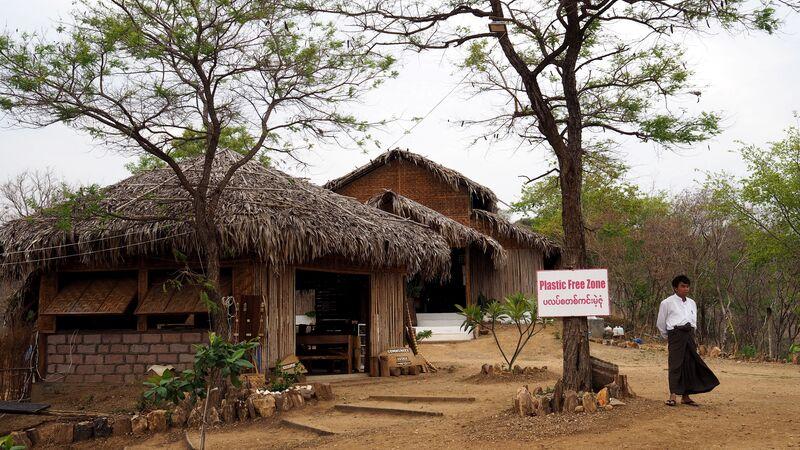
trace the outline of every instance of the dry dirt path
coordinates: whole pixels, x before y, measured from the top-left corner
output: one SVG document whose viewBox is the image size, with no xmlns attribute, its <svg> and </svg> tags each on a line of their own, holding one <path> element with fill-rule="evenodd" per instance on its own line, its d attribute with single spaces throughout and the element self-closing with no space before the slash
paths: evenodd
<svg viewBox="0 0 800 450">
<path fill-rule="evenodd" d="M 800 448 L 800 366 L 747 363 L 712 358 L 708 362 L 722 383 L 714 392 L 696 398 L 703 405 L 698 408 L 682 406 L 668 408 L 663 403 L 666 390 L 666 353 L 660 349 L 640 350 L 592 345 L 592 354 L 618 364 L 640 398 L 612 411 L 589 415 L 567 415 L 521 419 L 509 413 L 511 395 L 522 382 L 478 383 L 470 379 L 483 363 L 498 361 L 491 338 L 483 337 L 476 341 L 453 344 L 429 344 L 421 346 L 424 354 L 442 370 L 435 374 L 334 385 L 337 403 L 387 406 L 443 412 L 441 417 L 394 416 L 334 411 L 332 401 L 292 412 L 284 417 L 306 423 L 313 423 L 338 433 L 330 437 L 286 427 L 275 421 L 265 421 L 213 430 L 209 438 L 209 449 L 313 448 L 447 448 L 458 449 L 501 445 L 505 448 L 572 448 L 577 447 L 640 448 Z M 560 341 L 548 330 L 534 339 L 524 353 L 521 365 L 549 366 L 550 374 L 526 382 L 531 386 L 552 386 L 560 370 Z M 471 396 L 477 400 L 467 403 L 417 403 L 375 402 L 368 398 L 374 395 L 426 395 Z M 154 436 L 129 448 L 181 448 L 177 433 Z M 133 442 L 107 441 L 106 446 L 117 448 Z M 512 339 L 509 332 L 503 339 Z"/>
</svg>

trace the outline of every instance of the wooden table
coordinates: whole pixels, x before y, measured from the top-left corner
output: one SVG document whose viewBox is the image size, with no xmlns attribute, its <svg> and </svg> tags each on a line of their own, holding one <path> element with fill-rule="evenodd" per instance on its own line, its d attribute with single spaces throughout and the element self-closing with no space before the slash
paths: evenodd
<svg viewBox="0 0 800 450">
<path fill-rule="evenodd" d="M 298 354 L 297 358 L 301 361 L 332 360 L 341 360 L 346 361 L 347 369 L 347 374 L 352 373 L 353 347 L 352 340 L 352 336 L 343 334 L 333 335 L 326 335 L 310 334 L 308 335 L 296 335 L 296 342 L 298 346 L 312 346 L 317 347 L 317 353 L 309 354 Z M 340 350 L 328 353 L 318 351 L 320 346 L 329 346 L 346 347 L 344 351 Z"/>
</svg>

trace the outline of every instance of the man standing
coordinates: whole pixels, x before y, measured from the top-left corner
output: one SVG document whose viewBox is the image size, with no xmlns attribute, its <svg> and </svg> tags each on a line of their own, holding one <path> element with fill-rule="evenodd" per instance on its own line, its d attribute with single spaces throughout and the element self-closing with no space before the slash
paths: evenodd
<svg viewBox="0 0 800 450">
<path fill-rule="evenodd" d="M 676 395 L 682 395 L 682 404 L 693 406 L 699 406 L 688 395 L 708 392 L 715 388 L 719 383 L 718 379 L 699 356 L 694 338 L 694 331 L 697 326 L 697 310 L 695 302 L 688 295 L 690 288 L 690 279 L 684 275 L 679 275 L 673 279 L 672 284 L 675 294 L 663 300 L 660 305 L 657 322 L 657 326 L 662 336 L 668 339 L 668 373 L 670 396 L 666 402 L 667 406 L 676 406 Z"/>
</svg>

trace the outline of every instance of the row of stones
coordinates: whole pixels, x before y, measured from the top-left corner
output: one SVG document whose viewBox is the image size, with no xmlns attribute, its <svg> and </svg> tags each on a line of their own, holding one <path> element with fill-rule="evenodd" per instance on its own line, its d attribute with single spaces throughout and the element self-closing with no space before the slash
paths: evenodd
<svg viewBox="0 0 800 450">
<path fill-rule="evenodd" d="M 102 358 L 108 354 L 124 354 L 175 353 L 186 353 L 192 351 L 191 343 L 182 343 L 180 344 L 99 344 L 77 345 L 70 351 L 71 345 L 48 345 L 47 349 L 48 355 L 60 355 L 66 357 L 72 354 L 72 357 L 86 355 L 85 362 L 95 356 Z M 85 363 L 103 364 L 102 360 L 97 362 L 87 362 Z"/>
<path fill-rule="evenodd" d="M 111 418 L 104 417 L 76 423 L 64 422 L 47 422 L 35 428 L 10 433 L 13 443 L 28 448 L 36 446 L 64 446 L 94 438 L 104 438 L 112 435 L 119 436 L 130 434 L 139 435 L 148 432 L 160 432 L 167 431 L 169 427 L 197 426 L 202 419 L 203 402 L 201 402 L 189 411 L 178 406 L 174 411 L 157 410 L 144 414 L 137 414 L 132 417 L 122 416 Z M 209 408 L 208 423 L 212 425 L 218 425 L 222 422 L 232 423 L 238 420 L 251 420 L 260 417 L 270 417 L 279 411 L 288 411 L 294 408 L 303 407 L 307 400 L 333 400 L 333 394 L 329 384 L 318 384 L 304 388 L 294 388 L 281 394 L 260 394 L 250 390 L 243 391 L 246 401 L 240 402 L 223 400 L 222 411 L 218 412 L 216 408 Z"/>
</svg>

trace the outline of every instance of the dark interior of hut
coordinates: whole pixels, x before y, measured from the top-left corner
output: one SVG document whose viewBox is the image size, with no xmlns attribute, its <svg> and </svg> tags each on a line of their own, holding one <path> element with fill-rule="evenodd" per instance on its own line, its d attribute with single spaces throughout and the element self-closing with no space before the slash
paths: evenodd
<svg viewBox="0 0 800 450">
<path fill-rule="evenodd" d="M 458 311 L 456 305 L 466 306 L 465 249 L 451 249 L 451 266 L 450 279 L 444 283 L 435 280 L 428 282 L 423 282 L 418 279 L 411 282 L 409 296 L 413 298 L 415 303 L 415 309 L 417 313 L 446 313 Z"/>
<path fill-rule="evenodd" d="M 316 271 L 298 270 L 296 274 L 296 303 L 295 312 L 297 331 L 297 343 L 296 354 L 310 373 L 348 373 L 363 372 L 368 359 L 367 348 L 369 313 L 370 284 L 368 275 Z"/>
</svg>

